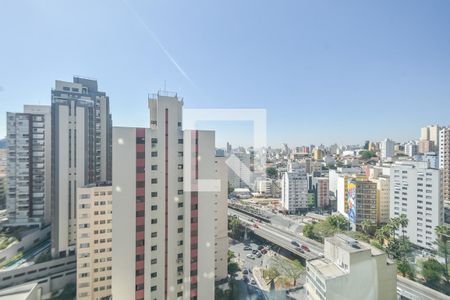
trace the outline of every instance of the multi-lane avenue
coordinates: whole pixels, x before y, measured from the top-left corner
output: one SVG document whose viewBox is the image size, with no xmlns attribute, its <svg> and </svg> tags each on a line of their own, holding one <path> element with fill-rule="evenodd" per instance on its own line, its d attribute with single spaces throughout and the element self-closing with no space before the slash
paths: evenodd
<svg viewBox="0 0 450 300">
<path fill-rule="evenodd" d="M 247 227 L 257 235 L 307 260 L 318 258 L 323 255 L 323 244 L 294 233 L 287 228 L 280 225 L 262 222 L 255 222 L 255 217 L 228 207 L 228 215 L 237 216 L 244 223 L 248 225 Z M 403 299 L 420 300 L 449 300 L 450 297 L 436 291 L 418 283 L 402 277 L 398 277 L 397 284 L 397 289 L 398 295 L 403 297 Z M 294 246 L 292 243 L 293 240 L 299 241 L 301 245 L 307 246 L 310 251 L 299 251 L 298 247 Z"/>
</svg>

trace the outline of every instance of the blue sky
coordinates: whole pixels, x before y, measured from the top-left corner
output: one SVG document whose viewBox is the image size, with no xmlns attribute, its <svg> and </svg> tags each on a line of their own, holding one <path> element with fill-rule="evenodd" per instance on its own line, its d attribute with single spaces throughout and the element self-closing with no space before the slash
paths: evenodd
<svg viewBox="0 0 450 300">
<path fill-rule="evenodd" d="M 362 143 L 364 139 L 377 140 L 390 137 L 401 142 L 418 137 L 420 126 L 436 123 L 446 125 L 450 123 L 450 2 L 445 0 L 352 1 L 348 0 L 268 1 L 261 0 L 195 1 L 178 0 L 174 1 L 90 0 L 69 1 L 5 0 L 0 5 L 0 137 L 5 135 L 5 111 L 20 111 L 23 104 L 49 104 L 51 88 L 55 79 L 70 80 L 74 74 L 98 79 L 100 88 L 110 95 L 114 124 L 124 126 L 144 126 L 148 124 L 147 95 L 163 87 L 166 79 L 168 89 L 183 95 L 187 108 L 267 108 L 269 144 L 277 146 L 286 141 L 289 145 L 344 143 Z M 243 121 L 242 131 L 238 129 L 239 124 L 221 128 L 219 144 L 227 140 L 244 144 L 250 140 L 251 126 Z"/>
</svg>

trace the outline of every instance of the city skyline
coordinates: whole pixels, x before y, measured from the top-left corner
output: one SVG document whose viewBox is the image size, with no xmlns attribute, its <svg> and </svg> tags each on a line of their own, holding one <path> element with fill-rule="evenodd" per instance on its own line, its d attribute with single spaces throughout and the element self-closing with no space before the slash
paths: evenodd
<svg viewBox="0 0 450 300">
<path fill-rule="evenodd" d="M 24 104 L 50 104 L 50 88 L 55 79 L 68 80 L 75 74 L 97 78 L 101 89 L 109 94 L 115 124 L 123 126 L 147 126 L 147 112 L 140 109 L 147 101 L 147 93 L 160 89 L 176 91 L 187 100 L 186 108 L 267 108 L 269 145 L 277 146 L 285 142 L 291 145 L 314 144 L 358 144 L 367 139 L 378 141 L 388 137 L 396 142 L 419 138 L 418 128 L 431 124 L 448 124 L 450 61 L 449 57 L 450 43 L 444 38 L 450 25 L 445 13 L 450 4 L 442 2 L 431 5 L 418 1 L 402 1 L 394 3 L 360 4 L 355 2 L 339 3 L 289 3 L 274 7 L 264 4 L 229 2 L 213 6 L 201 1 L 192 6 L 182 2 L 170 5 L 162 2 L 149 4 L 133 1 L 108 2 L 108 14 L 102 13 L 106 2 L 90 3 L 82 1 L 69 9 L 75 14 L 83 14 L 83 20 L 65 18 L 63 12 L 69 8 L 66 4 L 55 2 L 44 5 L 30 0 L 28 6 L 6 3 L 0 17 L 4 39 L 12 41 L 0 49 L 2 69 L 0 76 L 0 137 L 6 136 L 5 111 L 19 111 Z M 74 45 L 69 47 L 47 47 L 58 44 L 62 36 Z M 378 129 L 368 135 L 366 128 L 375 121 Z M 14 17 L 18 12 L 27 22 Z M 218 135 L 218 145 L 223 143 Z M 265 22 L 269 15 L 271 22 Z"/>
</svg>

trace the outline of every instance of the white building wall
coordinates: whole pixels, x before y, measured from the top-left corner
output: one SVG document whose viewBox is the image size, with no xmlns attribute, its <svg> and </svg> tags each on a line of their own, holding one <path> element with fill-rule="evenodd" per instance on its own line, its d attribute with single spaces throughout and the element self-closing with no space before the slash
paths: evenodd
<svg viewBox="0 0 450 300">
<path fill-rule="evenodd" d="M 391 167 L 390 190 L 390 217 L 399 217 L 402 213 L 406 215 L 409 221 L 405 234 L 413 244 L 428 249 L 435 249 L 434 242 L 436 239 L 434 228 L 443 223 L 443 204 L 441 190 L 441 182 L 440 171 L 435 169 L 430 169 L 427 162 L 398 162 Z"/>
</svg>

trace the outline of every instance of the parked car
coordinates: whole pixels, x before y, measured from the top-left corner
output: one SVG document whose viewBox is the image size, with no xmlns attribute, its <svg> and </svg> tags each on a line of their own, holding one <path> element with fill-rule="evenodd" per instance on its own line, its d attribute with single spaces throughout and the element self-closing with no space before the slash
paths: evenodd
<svg viewBox="0 0 450 300">
<path fill-rule="evenodd" d="M 252 249 L 253 248 L 249 246 L 245 246 L 243 249 L 245 250 L 243 251 L 251 251 Z"/>
<path fill-rule="evenodd" d="M 245 267 L 242 271 L 243 274 L 248 274 L 249 272 L 250 271 L 246 268 Z"/>
<path fill-rule="evenodd" d="M 252 249 L 252 254 L 257 254 L 258 252 L 258 250 L 254 249 L 253 251 Z"/>
<path fill-rule="evenodd" d="M 310 250 L 306 245 L 302 245 L 301 248 L 305 251 L 310 252 Z"/>
<path fill-rule="evenodd" d="M 249 282 L 249 278 L 248 277 L 244 275 L 243 278 L 244 283 L 245 282 Z"/>
<path fill-rule="evenodd" d="M 267 249 L 262 249 L 261 252 L 262 254 L 266 254 L 268 252 Z"/>
<path fill-rule="evenodd" d="M 260 246 L 259 245 L 257 249 L 260 250 L 264 249 L 264 247 L 265 246 L 261 245 Z"/>
<path fill-rule="evenodd" d="M 260 258 L 262 256 L 261 252 L 257 252 L 256 255 L 257 258 Z"/>
<path fill-rule="evenodd" d="M 252 254 L 247 254 L 247 258 L 251 259 L 255 259 L 255 256 Z"/>
<path fill-rule="evenodd" d="M 250 283 L 253 285 L 256 285 L 256 283 L 255 279 L 252 279 Z"/>
</svg>

